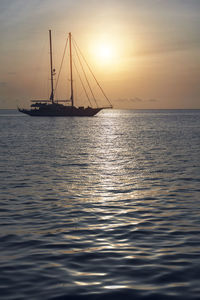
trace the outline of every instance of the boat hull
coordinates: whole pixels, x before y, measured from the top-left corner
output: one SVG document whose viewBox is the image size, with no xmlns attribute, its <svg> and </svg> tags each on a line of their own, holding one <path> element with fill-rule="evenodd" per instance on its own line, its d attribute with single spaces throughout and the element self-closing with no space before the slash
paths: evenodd
<svg viewBox="0 0 200 300">
<path fill-rule="evenodd" d="M 85 117 L 83 116 L 90 117 L 96 115 L 99 111 L 103 109 L 104 108 L 90 108 L 92 107 L 84 108 L 80 107 L 82 108 L 71 107 L 65 106 L 59 107 L 59 105 L 56 107 L 51 107 L 51 105 L 46 105 L 46 107 L 41 107 L 38 109 L 29 109 L 31 110 L 25 109 L 21 109 L 19 108 L 18 110 L 23 113 L 31 116 L 42 117 L 76 117 L 74 116 Z"/>
</svg>

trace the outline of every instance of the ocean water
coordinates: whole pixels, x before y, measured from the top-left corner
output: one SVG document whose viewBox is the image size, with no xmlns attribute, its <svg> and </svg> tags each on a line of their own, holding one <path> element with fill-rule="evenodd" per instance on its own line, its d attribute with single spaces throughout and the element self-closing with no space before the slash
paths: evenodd
<svg viewBox="0 0 200 300">
<path fill-rule="evenodd" d="M 14 111 L 0 111 L 0 177 L 1 190 L 0 213 L 0 300 L 46 299 L 51 300 L 60 299 L 182 299 L 200 299 L 200 110 L 166 110 L 144 111 L 106 110 L 91 118 L 33 118 Z"/>
</svg>

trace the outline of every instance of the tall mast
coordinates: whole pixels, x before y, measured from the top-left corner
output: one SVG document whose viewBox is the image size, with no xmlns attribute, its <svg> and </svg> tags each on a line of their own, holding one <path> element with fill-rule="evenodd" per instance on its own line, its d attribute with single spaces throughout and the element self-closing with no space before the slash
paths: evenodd
<svg viewBox="0 0 200 300">
<path fill-rule="evenodd" d="M 53 66 L 52 51 L 52 43 L 51 34 L 51 30 L 49 30 L 49 34 L 50 50 L 50 63 L 51 79 L 51 90 L 50 101 L 51 99 L 53 105 L 54 101 L 54 91 L 53 82 L 53 78 L 55 70 L 53 70 Z"/>
<path fill-rule="evenodd" d="M 74 106 L 74 100 L 73 85 L 73 77 L 72 62 L 72 52 L 71 37 L 71 33 L 69 33 L 69 40 L 70 56 L 70 73 L 71 89 L 71 105 Z"/>
</svg>

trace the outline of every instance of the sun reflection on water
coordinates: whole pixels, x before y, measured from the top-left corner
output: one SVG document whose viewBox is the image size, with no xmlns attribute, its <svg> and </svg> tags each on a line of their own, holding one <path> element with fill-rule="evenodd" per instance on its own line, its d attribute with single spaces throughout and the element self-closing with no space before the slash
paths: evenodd
<svg viewBox="0 0 200 300">
<path fill-rule="evenodd" d="M 8 164 L 3 164 L 3 181 L 8 186 L 2 190 L 4 199 L 1 204 L 1 262 L 3 281 L 2 285 L 7 299 L 15 299 L 17 291 L 26 298 L 41 298 L 36 285 L 41 289 L 47 299 L 66 298 L 71 295 L 79 297 L 97 296 L 108 299 L 110 295 L 115 296 L 128 294 L 129 298 L 169 299 L 172 295 L 178 299 L 198 299 L 200 293 L 198 280 L 199 260 L 199 175 L 197 163 L 199 156 L 198 138 L 199 114 L 194 118 L 194 112 L 185 113 L 165 112 L 108 112 L 93 118 L 84 119 L 80 118 L 40 119 L 17 118 L 13 124 L 10 118 L 6 124 L 12 124 L 10 131 L 2 131 L 9 139 L 2 148 Z M 14 289 L 8 289 L 5 283 L 12 284 Z M 10 149 L 11 155 L 4 149 Z M 194 150 L 191 154 L 191 144 Z"/>
</svg>

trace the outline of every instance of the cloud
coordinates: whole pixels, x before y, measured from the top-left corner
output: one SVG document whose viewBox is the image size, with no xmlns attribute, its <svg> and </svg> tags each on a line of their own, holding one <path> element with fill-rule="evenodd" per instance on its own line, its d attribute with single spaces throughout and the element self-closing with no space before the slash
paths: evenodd
<svg viewBox="0 0 200 300">
<path fill-rule="evenodd" d="M 142 103 L 153 102 L 157 102 L 160 100 L 153 98 L 147 99 L 143 99 L 138 97 L 134 97 L 132 98 L 119 98 L 115 100 L 116 102 L 125 103 Z"/>
<path fill-rule="evenodd" d="M 143 50 L 139 50 L 135 53 L 139 56 L 153 55 L 160 54 L 170 53 L 174 52 L 187 51 L 193 49 L 198 49 L 200 46 L 200 39 L 196 39 L 198 38 L 192 40 L 192 38 L 184 41 L 178 41 L 178 37 L 177 40 L 177 41 L 166 42 L 162 44 L 155 43 L 152 45 L 146 45 L 146 50 L 142 49 Z"/>
<path fill-rule="evenodd" d="M 0 81 L 0 87 L 6 87 L 7 86 L 7 82 L 2 81 L 1 83 Z"/>
<path fill-rule="evenodd" d="M 8 72 L 7 74 L 11 76 L 16 75 L 18 73 L 16 72 Z"/>
<path fill-rule="evenodd" d="M 128 101 L 137 103 L 140 102 L 158 102 L 158 100 L 153 98 L 147 99 L 142 99 L 138 97 L 134 97 L 134 98 L 127 99 Z"/>
<path fill-rule="evenodd" d="M 159 100 L 155 99 L 150 99 L 147 101 L 152 102 L 157 102 Z"/>
<path fill-rule="evenodd" d="M 143 100 L 143 99 L 136 97 L 128 99 L 129 101 L 134 102 L 142 102 Z"/>
</svg>

